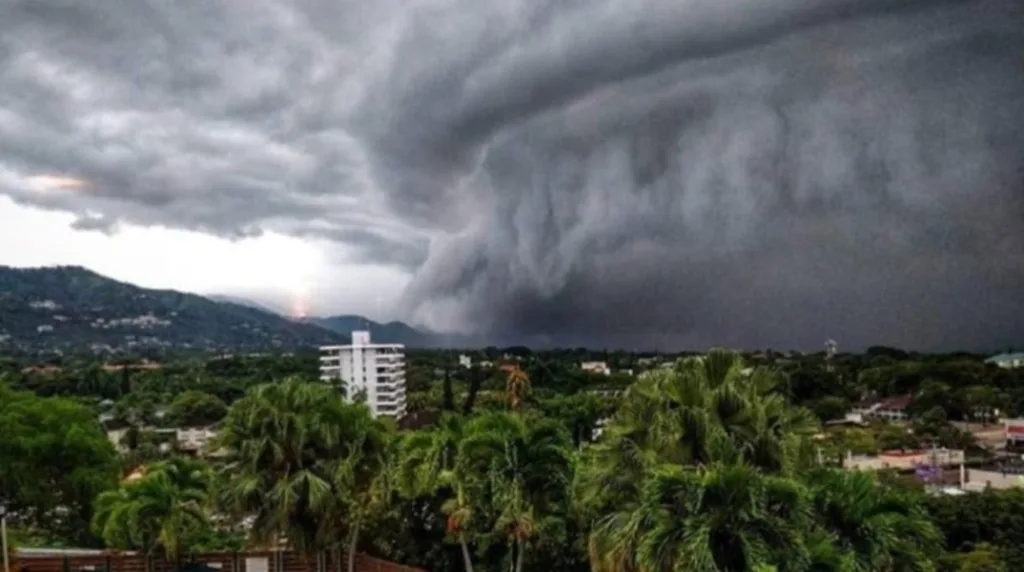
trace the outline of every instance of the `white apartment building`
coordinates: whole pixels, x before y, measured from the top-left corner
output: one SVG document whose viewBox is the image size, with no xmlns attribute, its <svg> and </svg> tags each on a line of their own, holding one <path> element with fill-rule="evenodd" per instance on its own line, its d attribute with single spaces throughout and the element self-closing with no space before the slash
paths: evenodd
<svg viewBox="0 0 1024 572">
<path fill-rule="evenodd" d="M 405 417 L 406 411 L 406 400 L 404 346 L 400 344 L 375 344 L 371 342 L 369 331 L 352 331 L 352 345 L 321 347 L 320 365 L 321 381 L 340 381 L 349 400 L 364 399 L 375 416 Z"/>
</svg>

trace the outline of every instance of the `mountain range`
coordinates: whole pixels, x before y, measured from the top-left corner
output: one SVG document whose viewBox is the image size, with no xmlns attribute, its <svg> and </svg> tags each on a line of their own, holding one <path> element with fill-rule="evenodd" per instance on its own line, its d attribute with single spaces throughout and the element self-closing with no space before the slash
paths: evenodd
<svg viewBox="0 0 1024 572">
<path fill-rule="evenodd" d="M 288 318 L 296 321 L 316 325 L 348 336 L 352 331 L 367 330 L 371 332 L 371 340 L 380 343 L 399 343 L 411 347 L 433 347 L 446 337 L 420 330 L 400 321 L 380 323 L 359 315 L 337 315 L 339 316 Z M 243 297 L 224 295 L 206 295 L 210 300 L 242 305 L 270 313 L 285 316 L 282 312 L 272 309 L 268 306 Z"/>
<path fill-rule="evenodd" d="M 322 345 L 348 343 L 352 329 L 370 329 L 372 340 L 382 343 L 403 343 L 411 347 L 434 346 L 436 341 L 433 336 L 400 322 L 381 324 L 352 315 L 293 320 L 248 300 L 226 296 L 206 296 L 169 290 L 149 289 L 111 279 L 79 266 L 20 268 L 0 266 L 0 351 L 133 351 L 148 349 L 249 350 L 286 349 Z"/>
<path fill-rule="evenodd" d="M 316 325 L 339 333 L 348 334 L 353 331 L 362 330 L 369 330 L 372 341 L 380 343 L 400 343 L 410 347 L 433 347 L 437 345 L 438 337 L 431 333 L 418 330 L 400 321 L 393 321 L 382 324 L 357 315 L 340 315 L 331 317 L 318 317 L 301 319 L 302 322 Z"/>
</svg>

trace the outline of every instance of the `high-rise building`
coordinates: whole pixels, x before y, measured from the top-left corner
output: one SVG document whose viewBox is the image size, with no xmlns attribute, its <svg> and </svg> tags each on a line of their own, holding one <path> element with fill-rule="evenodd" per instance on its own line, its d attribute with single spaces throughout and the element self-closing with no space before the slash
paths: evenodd
<svg viewBox="0 0 1024 572">
<path fill-rule="evenodd" d="M 375 344 L 371 342 L 369 331 L 353 331 L 351 345 L 321 347 L 320 365 L 321 381 L 339 381 L 348 401 L 365 401 L 375 416 L 405 417 L 406 409 L 405 370 L 404 346 L 400 344 Z"/>
</svg>

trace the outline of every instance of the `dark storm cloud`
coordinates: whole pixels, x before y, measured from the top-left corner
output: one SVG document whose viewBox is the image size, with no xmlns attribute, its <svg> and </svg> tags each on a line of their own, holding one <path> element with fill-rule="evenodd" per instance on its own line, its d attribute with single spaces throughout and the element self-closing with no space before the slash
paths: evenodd
<svg viewBox="0 0 1024 572">
<path fill-rule="evenodd" d="M 823 0 L 648 0 L 341 2 L 266 0 L 211 3 L 82 2 L 37 0 L 22 2 L 0 20 L 0 188 L 20 202 L 79 213 L 78 228 L 112 229 L 118 220 L 244 236 L 270 230 L 337 242 L 366 260 L 404 266 L 413 274 L 404 302 L 409 318 L 530 340 L 667 347 L 708 344 L 814 346 L 830 336 L 847 345 L 890 343 L 916 347 L 997 346 L 1024 338 L 1024 96 L 1022 8 L 1010 0 L 973 1 Z M 87 179 L 89 187 L 58 192 L 16 182 L 33 174 Z"/>
</svg>

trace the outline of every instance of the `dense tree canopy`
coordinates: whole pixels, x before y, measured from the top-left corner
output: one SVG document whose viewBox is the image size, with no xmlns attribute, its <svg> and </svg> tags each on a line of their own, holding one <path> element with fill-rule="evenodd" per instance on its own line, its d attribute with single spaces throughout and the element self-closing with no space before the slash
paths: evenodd
<svg viewBox="0 0 1024 572">
<path fill-rule="evenodd" d="M 118 467 L 114 448 L 102 431 L 93 411 L 68 399 L 39 397 L 29 392 L 13 391 L 0 380 L 0 510 L 15 521 L 43 532 L 44 536 L 54 536 L 89 543 L 88 527 L 94 498 L 101 492 L 111 487 L 116 479 Z"/>
<path fill-rule="evenodd" d="M 968 448 L 970 455 L 988 455 L 971 434 L 950 421 L 991 423 L 997 414 L 1024 413 L 1024 375 L 983 364 L 977 355 L 926 356 L 881 347 L 862 355 L 713 352 L 700 356 L 488 348 L 464 352 L 473 365 L 460 367 L 457 351 L 409 351 L 408 405 L 418 422 L 401 426 L 372 418 L 365 406 L 348 404 L 336 388 L 316 382 L 316 355 L 146 357 L 108 359 L 61 357 L 42 362 L 0 361 L 9 386 L 0 386 L 0 461 L 19 470 L 0 474 L 0 501 L 20 542 L 98 544 L 161 553 L 285 543 L 303 550 L 352 547 L 435 572 L 527 570 L 658 572 L 663 570 L 896 571 L 980 572 L 1024 569 L 1017 515 L 1024 509 L 1019 492 L 988 492 L 960 497 L 925 497 L 914 479 L 835 470 L 842 455 L 935 444 Z M 856 400 L 905 393 L 914 396 L 907 424 L 874 423 L 863 427 L 823 427 L 820 422 L 841 417 Z M 206 426 L 220 422 L 215 456 L 185 460 L 168 442 L 177 427 Z M 607 376 L 582 371 L 582 361 L 604 361 L 615 373 Z M 120 460 L 100 428 L 99 419 L 119 432 Z M 123 482 L 116 475 L 138 467 L 140 477 Z"/>
</svg>

